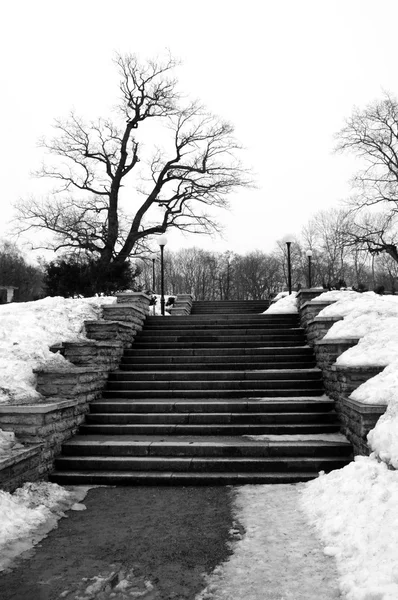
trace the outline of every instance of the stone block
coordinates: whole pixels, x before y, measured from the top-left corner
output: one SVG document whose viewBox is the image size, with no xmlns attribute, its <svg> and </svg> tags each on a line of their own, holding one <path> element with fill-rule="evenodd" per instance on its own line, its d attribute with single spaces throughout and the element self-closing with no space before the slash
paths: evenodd
<svg viewBox="0 0 398 600">
<path fill-rule="evenodd" d="M 306 325 L 307 339 L 309 344 L 313 346 L 318 340 L 322 339 L 334 324 L 339 321 L 343 319 L 343 317 L 316 317 L 311 321 L 307 322 Z"/>
<path fill-rule="evenodd" d="M 147 311 L 152 297 L 142 292 L 123 292 L 116 295 L 117 300 L 117 304 L 130 304 L 137 305 Z"/>
<path fill-rule="evenodd" d="M 299 311 L 301 326 L 306 327 L 309 322 L 315 319 L 316 316 L 326 307 L 334 303 L 336 301 L 323 301 L 313 300 L 309 302 L 305 302 L 300 308 Z"/>
<path fill-rule="evenodd" d="M 34 371 L 37 375 L 37 390 L 43 396 L 56 396 L 59 398 L 71 398 L 76 397 L 82 394 L 101 392 L 108 374 L 102 368 L 92 367 L 74 367 L 68 370 L 64 369 L 39 369 Z"/>
<path fill-rule="evenodd" d="M 336 404 L 336 411 L 338 412 L 342 425 L 343 432 L 353 445 L 355 454 L 368 455 L 370 452 L 367 441 L 367 436 L 370 430 L 373 429 L 381 415 L 386 411 L 386 406 L 362 403 L 346 397 L 340 394 Z"/>
<path fill-rule="evenodd" d="M 335 385 L 339 393 L 345 396 L 348 396 L 363 383 L 383 371 L 385 367 L 377 365 L 349 366 L 338 365 L 334 364 L 330 368 L 331 373 L 335 375 Z"/>
<path fill-rule="evenodd" d="M 297 299 L 299 308 L 301 308 L 306 302 L 310 302 L 313 299 L 317 297 L 326 291 L 328 291 L 322 288 L 302 288 L 298 291 L 297 295 Z"/>
<path fill-rule="evenodd" d="M 96 321 L 85 321 L 86 334 L 88 338 L 100 341 L 121 341 L 124 347 L 130 347 L 138 331 L 142 330 L 142 325 L 117 321 L 105 320 L 98 320 Z"/>
<path fill-rule="evenodd" d="M 148 313 L 148 311 L 136 304 L 131 304 L 123 303 L 121 304 L 105 305 L 103 308 L 103 319 L 107 320 L 125 322 L 133 324 L 141 325 L 143 324 Z"/>
<path fill-rule="evenodd" d="M 63 346 L 65 358 L 75 365 L 82 366 L 87 366 L 94 365 L 109 370 L 113 370 L 119 366 L 124 349 L 123 344 L 120 340 L 116 341 L 96 341 L 71 342 L 65 342 Z"/>
</svg>

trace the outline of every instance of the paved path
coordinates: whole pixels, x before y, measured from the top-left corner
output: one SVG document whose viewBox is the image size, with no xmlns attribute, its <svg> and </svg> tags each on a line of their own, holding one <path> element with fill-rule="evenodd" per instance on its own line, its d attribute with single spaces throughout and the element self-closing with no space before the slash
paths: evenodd
<svg viewBox="0 0 398 600">
<path fill-rule="evenodd" d="M 202 599 L 245 600 L 331 600 L 339 597 L 334 560 L 324 556 L 320 545 L 298 506 L 298 487 L 290 485 L 263 486 L 225 487 L 173 487 L 99 488 L 91 489 L 84 501 L 88 510 L 79 512 L 68 511 L 68 518 L 60 520 L 58 528 L 50 533 L 33 552 L 29 559 L 19 560 L 12 572 L 0 574 L 0 600 L 180 600 L 194 600 L 199 593 Z M 205 591 L 205 573 L 210 586 Z M 239 513 L 240 523 L 235 521 Z"/>
</svg>

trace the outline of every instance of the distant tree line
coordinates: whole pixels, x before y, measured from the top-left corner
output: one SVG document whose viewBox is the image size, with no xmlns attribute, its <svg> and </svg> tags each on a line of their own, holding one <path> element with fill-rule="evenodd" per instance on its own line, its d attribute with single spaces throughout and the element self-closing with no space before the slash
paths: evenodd
<svg viewBox="0 0 398 600">
<path fill-rule="evenodd" d="M 378 255 L 369 252 L 367 248 L 352 245 L 346 234 L 347 223 L 350 217 L 349 211 L 334 209 L 317 213 L 291 244 L 291 262 L 292 284 L 294 290 L 309 286 L 309 267 L 307 250 L 311 250 L 311 285 L 328 289 L 351 287 L 360 291 L 370 290 L 395 292 L 397 288 L 398 264 L 392 257 L 384 253 Z M 173 252 L 166 250 L 164 262 L 166 294 L 190 293 L 198 300 L 268 299 L 288 287 L 287 248 L 285 241 L 279 241 L 273 252 L 267 253 L 257 250 L 243 255 L 231 252 L 214 252 L 193 247 Z M 146 290 L 153 290 L 153 264 L 151 259 L 141 261 L 142 271 L 136 281 L 137 286 Z M 160 292 L 160 263 L 158 258 L 155 262 L 155 291 Z"/>
</svg>

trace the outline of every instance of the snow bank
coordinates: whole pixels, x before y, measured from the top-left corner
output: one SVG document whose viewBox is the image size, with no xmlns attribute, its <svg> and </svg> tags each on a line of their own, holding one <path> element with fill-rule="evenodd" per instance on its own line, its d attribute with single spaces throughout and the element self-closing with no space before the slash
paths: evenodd
<svg viewBox="0 0 398 600">
<path fill-rule="evenodd" d="M 280 313 L 280 314 L 297 313 L 298 311 L 296 298 L 298 293 L 294 292 L 290 295 L 286 292 L 282 292 L 276 296 L 277 301 L 271 305 L 268 309 L 265 310 L 263 314 L 273 314 Z"/>
<path fill-rule="evenodd" d="M 306 484 L 302 496 L 302 506 L 326 545 L 324 551 L 326 555 L 335 557 L 340 575 L 340 587 L 347 600 L 396 600 L 398 596 L 398 575 L 395 564 L 398 553 L 398 472 L 389 470 L 384 463 L 380 463 L 373 457 L 356 457 L 355 461 L 344 468 L 332 472 Z"/>
<path fill-rule="evenodd" d="M 343 366 L 377 365 L 390 367 L 361 385 L 349 397 L 365 403 L 376 404 L 398 403 L 398 377 L 397 373 L 398 341 L 398 296 L 381 296 L 371 292 L 360 294 L 356 292 L 339 292 L 340 296 L 335 296 L 337 301 L 320 312 L 318 316 L 344 316 L 343 320 L 335 323 L 325 335 L 325 339 L 346 338 L 360 338 L 358 344 L 346 351 L 337 358 L 336 363 Z"/>
<path fill-rule="evenodd" d="M 15 557 L 31 548 L 46 536 L 48 532 L 56 526 L 58 520 L 64 515 L 64 511 L 69 509 L 80 510 L 86 507 L 79 502 L 85 497 L 89 487 L 78 487 L 66 489 L 55 484 L 44 482 L 38 483 L 27 483 L 12 494 L 0 490 L 0 571 L 9 567 Z"/>
<path fill-rule="evenodd" d="M 395 391 L 394 396 L 388 399 L 389 403 L 385 412 L 376 423 L 376 427 L 368 433 L 368 441 L 370 446 L 380 459 L 387 463 L 398 470 L 398 404 L 397 391 Z M 383 376 L 392 380 L 381 386 L 388 387 L 392 390 L 398 390 L 398 360 L 386 368 L 378 377 Z"/>
<path fill-rule="evenodd" d="M 398 296 L 381 296 L 371 292 L 360 294 L 356 292 L 340 292 L 340 294 L 344 294 L 331 305 L 324 308 L 317 316 L 322 317 L 341 316 L 345 319 L 334 324 L 324 337 L 330 339 L 342 337 L 351 337 L 358 338 L 390 325 L 393 330 L 397 327 L 398 321 Z M 390 319 L 395 319 L 395 322 L 389 323 Z"/>
<path fill-rule="evenodd" d="M 73 341 L 85 338 L 84 331 L 84 320 L 94 320 L 100 317 L 102 305 L 112 303 L 117 300 L 113 297 L 101 297 L 76 299 L 54 298 L 49 297 L 33 302 L 5 304 L 0 306 L 0 402 L 20 403 L 33 402 L 40 397 L 35 388 L 36 379 L 33 373 L 33 369 L 43 365 L 54 364 L 60 366 L 69 364 L 63 357 L 50 352 L 49 346 L 64 341 Z"/>
<path fill-rule="evenodd" d="M 311 302 L 324 301 L 337 301 L 345 299 L 346 300 L 356 297 L 360 295 L 359 293 L 351 290 L 331 290 L 322 293 L 318 296 L 312 299 Z"/>
</svg>

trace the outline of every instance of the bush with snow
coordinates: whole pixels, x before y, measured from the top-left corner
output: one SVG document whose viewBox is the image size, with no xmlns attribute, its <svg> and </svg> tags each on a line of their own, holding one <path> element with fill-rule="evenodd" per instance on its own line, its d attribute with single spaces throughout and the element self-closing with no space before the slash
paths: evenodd
<svg viewBox="0 0 398 600">
<path fill-rule="evenodd" d="M 60 366 L 64 364 L 70 365 L 61 355 L 56 356 L 48 349 L 51 345 L 65 341 L 74 341 L 85 339 L 84 320 L 95 320 L 100 318 L 102 304 L 115 302 L 115 297 L 103 297 L 72 299 L 67 299 L 59 297 L 49 297 L 33 302 L 5 304 L 0 306 L 0 401 L 14 404 L 35 402 L 41 398 L 35 388 L 36 380 L 33 369 L 50 364 Z"/>
<path fill-rule="evenodd" d="M 297 303 L 297 293 L 293 291 L 290 295 L 284 292 L 276 295 L 276 302 L 272 304 L 269 308 L 265 310 L 263 314 L 289 314 L 298 312 Z"/>
</svg>

